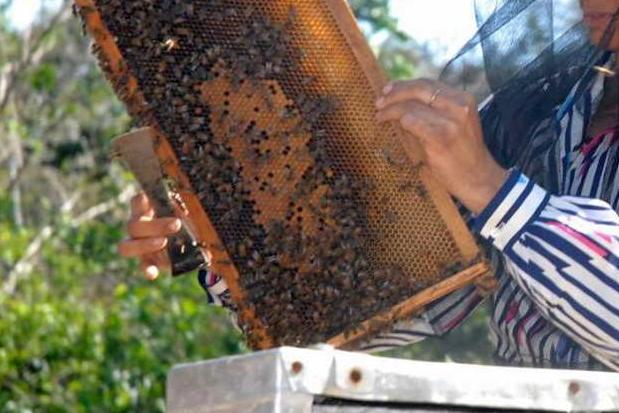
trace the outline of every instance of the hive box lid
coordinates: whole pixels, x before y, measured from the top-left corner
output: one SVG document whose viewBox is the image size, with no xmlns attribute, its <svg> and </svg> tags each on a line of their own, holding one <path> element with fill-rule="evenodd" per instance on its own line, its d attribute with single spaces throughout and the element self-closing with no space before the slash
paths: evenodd
<svg viewBox="0 0 619 413">
<path fill-rule="evenodd" d="M 453 406 L 484 409 L 588 412 L 619 411 L 619 374 L 600 372 L 518 368 L 423 362 L 377 357 L 364 354 L 338 351 L 328 347 L 320 349 L 301 349 L 286 347 L 242 356 L 229 357 L 211 361 L 176 366 L 169 374 L 167 386 L 168 413 L 293 411 L 298 412 L 310 412 L 319 401 L 318 396 L 363 402 L 402 403 L 410 405 Z"/>
</svg>

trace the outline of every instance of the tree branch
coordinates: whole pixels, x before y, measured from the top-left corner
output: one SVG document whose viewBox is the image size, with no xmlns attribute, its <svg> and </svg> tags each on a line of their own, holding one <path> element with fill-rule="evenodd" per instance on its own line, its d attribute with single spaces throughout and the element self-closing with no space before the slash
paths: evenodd
<svg viewBox="0 0 619 413">
<path fill-rule="evenodd" d="M 5 191 L 8 193 L 12 192 L 15 187 L 19 182 L 26 168 L 26 163 L 24 162 L 20 164 L 18 168 L 15 172 L 14 176 L 11 177 L 9 181 Z"/>
<path fill-rule="evenodd" d="M 72 227 L 78 227 L 85 223 L 94 219 L 111 211 L 120 204 L 127 204 L 133 196 L 137 194 L 137 189 L 133 186 L 129 186 L 115 198 L 106 202 L 96 205 L 86 210 L 77 216 L 72 221 Z"/>
<path fill-rule="evenodd" d="M 10 97 L 17 83 L 17 78 L 23 70 L 29 66 L 39 64 L 50 50 L 42 47 L 43 42 L 47 35 L 59 24 L 61 24 L 68 20 L 71 14 L 69 4 L 69 0 L 64 0 L 58 11 L 40 28 L 31 30 L 27 35 L 21 57 L 17 62 L 7 64 L 4 69 L 0 72 L 0 114 L 4 112 Z"/>
<path fill-rule="evenodd" d="M 14 266 L 9 271 L 2 289 L 5 295 L 10 295 L 14 294 L 18 283 L 22 276 L 32 270 L 34 260 L 38 255 L 42 249 L 43 245 L 55 235 L 59 229 L 58 225 L 55 226 L 50 224 L 42 228 L 37 236 L 34 238 L 26 249 L 24 254 Z M 137 191 L 134 186 L 130 186 L 113 199 L 93 206 L 71 219 L 72 227 L 77 227 L 111 211 L 118 205 L 127 203 Z M 74 195 L 61 206 L 61 211 L 70 214 L 74 207 L 78 197 Z"/>
</svg>

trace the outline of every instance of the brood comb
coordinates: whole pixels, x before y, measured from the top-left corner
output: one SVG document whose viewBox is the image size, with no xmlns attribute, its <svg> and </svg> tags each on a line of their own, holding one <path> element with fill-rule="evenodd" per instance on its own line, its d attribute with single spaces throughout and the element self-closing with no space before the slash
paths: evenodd
<svg viewBox="0 0 619 413">
<path fill-rule="evenodd" d="M 447 193 L 437 185 L 424 165 L 420 150 L 407 156 L 400 142 L 404 138 L 399 128 L 376 123 L 374 102 L 386 81 L 344 0 L 75 0 L 103 70 L 138 123 L 156 130 L 156 149 L 164 172 L 182 200 L 200 246 L 210 251 L 212 269 L 226 280 L 249 343 L 255 348 L 323 342 L 350 347 L 379 333 L 396 320 L 411 316 L 431 301 L 465 285 L 488 271 L 475 243 Z"/>
</svg>

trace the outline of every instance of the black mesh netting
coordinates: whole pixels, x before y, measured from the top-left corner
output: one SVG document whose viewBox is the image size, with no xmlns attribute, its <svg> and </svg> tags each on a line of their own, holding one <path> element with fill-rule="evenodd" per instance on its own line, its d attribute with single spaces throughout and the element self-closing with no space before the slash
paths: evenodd
<svg viewBox="0 0 619 413">
<path fill-rule="evenodd" d="M 474 0 L 478 31 L 446 66 L 440 76 L 443 81 L 466 89 L 473 90 L 481 101 L 492 94 L 493 98 L 481 111 L 487 145 L 499 163 L 506 167 L 517 165 L 531 151 L 541 151 L 539 147 L 531 148 L 530 141 L 534 132 L 538 137 L 542 127 L 548 139 L 536 139 L 536 145 L 552 144 L 558 129 L 552 123 L 558 108 L 566 99 L 579 80 L 583 79 L 573 96 L 576 100 L 588 85 L 586 78 L 595 74 L 594 67 L 607 58 L 606 47 L 613 37 L 618 10 L 614 14 L 599 45 L 593 45 L 589 37 L 589 30 L 583 22 L 580 2 L 576 0 Z M 548 176 L 542 177 L 541 167 L 531 164 L 527 173 L 551 190 L 557 187 Z M 608 9 L 608 5 L 598 2 L 602 6 Z"/>
</svg>

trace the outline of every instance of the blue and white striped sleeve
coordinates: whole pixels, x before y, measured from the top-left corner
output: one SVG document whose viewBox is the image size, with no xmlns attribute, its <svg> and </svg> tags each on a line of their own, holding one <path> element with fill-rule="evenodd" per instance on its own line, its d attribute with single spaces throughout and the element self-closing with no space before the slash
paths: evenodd
<svg viewBox="0 0 619 413">
<path fill-rule="evenodd" d="M 429 306 L 423 314 L 417 317 L 397 323 L 392 330 L 377 337 L 364 345 L 360 350 L 367 352 L 373 352 L 384 351 L 396 347 L 416 343 L 428 337 L 440 336 L 454 329 L 463 323 L 483 301 L 484 297 L 475 286 L 469 286 L 440 299 Z M 235 307 L 231 300 L 229 291 L 225 282 L 222 278 L 202 268 L 199 272 L 199 282 L 206 292 L 209 303 L 218 306 L 222 306 L 235 312 Z"/>
<path fill-rule="evenodd" d="M 198 275 L 198 280 L 206 294 L 208 303 L 217 306 L 219 306 L 234 310 L 234 306 L 226 282 L 219 276 L 211 272 L 207 269 L 204 268 L 199 270 Z"/>
<path fill-rule="evenodd" d="M 542 314 L 556 326 L 582 345 L 589 353 L 615 369 L 619 368 L 619 216 L 607 203 L 594 199 L 552 195 L 531 181 L 517 170 L 512 170 L 507 181 L 491 203 L 476 219 L 475 229 L 497 249 L 504 254 L 508 271 L 536 304 Z"/>
<path fill-rule="evenodd" d="M 422 314 L 409 320 L 400 321 L 388 332 L 378 336 L 362 346 L 361 350 L 367 352 L 376 352 L 385 351 L 395 347 L 417 343 L 428 337 L 439 337 L 461 325 L 485 299 L 476 286 L 470 285 L 444 297 L 427 306 Z"/>
</svg>

